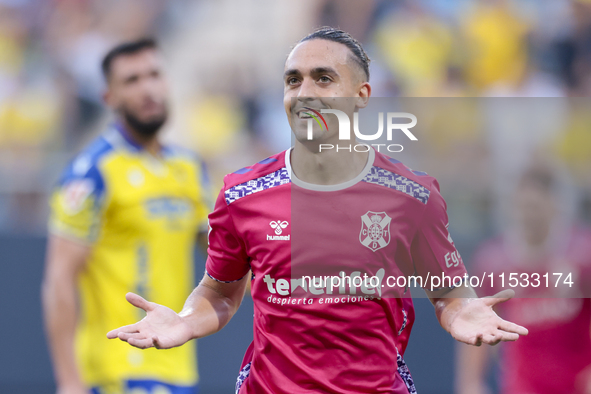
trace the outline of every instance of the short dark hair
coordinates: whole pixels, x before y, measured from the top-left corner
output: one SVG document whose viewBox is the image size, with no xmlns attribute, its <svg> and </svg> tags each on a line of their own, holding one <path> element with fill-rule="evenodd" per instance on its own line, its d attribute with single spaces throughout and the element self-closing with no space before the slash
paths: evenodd
<svg viewBox="0 0 591 394">
<path fill-rule="evenodd" d="M 108 52 L 103 59 L 101 67 L 104 78 L 108 81 L 111 73 L 112 62 L 119 56 L 137 53 L 147 49 L 157 49 L 158 46 L 156 40 L 152 38 L 143 38 L 138 40 L 119 44 Z"/>
<path fill-rule="evenodd" d="M 360 66 L 364 73 L 367 81 L 369 81 L 370 74 L 369 69 L 370 59 L 359 42 L 348 33 L 342 30 L 328 26 L 324 26 L 317 29 L 300 40 L 299 43 L 300 43 L 314 39 L 323 39 L 343 44 L 352 52 L 354 61 Z"/>
</svg>

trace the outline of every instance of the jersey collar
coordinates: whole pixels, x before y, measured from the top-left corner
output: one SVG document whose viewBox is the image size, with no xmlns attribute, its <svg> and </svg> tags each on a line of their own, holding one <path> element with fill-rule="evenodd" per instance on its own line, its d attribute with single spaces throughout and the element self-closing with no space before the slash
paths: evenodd
<svg viewBox="0 0 591 394">
<path fill-rule="evenodd" d="M 136 152 L 141 151 L 144 149 L 141 145 L 134 141 L 129 134 L 129 133 L 125 128 L 120 122 L 113 123 L 113 127 L 119 136 L 120 138 L 120 142 L 128 149 Z"/>
<path fill-rule="evenodd" d="M 372 147 L 369 151 L 368 159 L 366 164 L 362 171 L 354 178 L 346 182 L 333 185 L 321 185 L 308 183 L 301 180 L 294 174 L 291 167 L 290 156 L 292 147 L 285 152 L 285 164 L 292 182 L 294 184 L 305 189 L 316 191 L 336 191 L 348 188 L 360 182 L 370 171 L 374 164 L 375 158 L 375 151 Z"/>
<path fill-rule="evenodd" d="M 106 135 L 107 140 L 113 144 L 114 146 L 122 148 L 135 153 L 145 152 L 144 147 L 133 140 L 123 125 L 119 122 L 114 122 L 111 126 L 109 130 Z M 171 151 L 164 145 L 160 144 L 160 154 L 164 157 L 171 155 Z"/>
</svg>

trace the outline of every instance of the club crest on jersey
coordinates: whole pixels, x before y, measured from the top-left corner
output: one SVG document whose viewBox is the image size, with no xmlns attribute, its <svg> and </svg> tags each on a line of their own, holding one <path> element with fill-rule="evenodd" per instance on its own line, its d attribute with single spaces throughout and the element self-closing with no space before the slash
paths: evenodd
<svg viewBox="0 0 591 394">
<path fill-rule="evenodd" d="M 390 241 L 390 226 L 391 218 L 384 212 L 376 212 L 368 211 L 367 213 L 361 216 L 362 225 L 359 239 L 362 245 L 366 246 L 374 252 L 388 245 Z"/>
</svg>

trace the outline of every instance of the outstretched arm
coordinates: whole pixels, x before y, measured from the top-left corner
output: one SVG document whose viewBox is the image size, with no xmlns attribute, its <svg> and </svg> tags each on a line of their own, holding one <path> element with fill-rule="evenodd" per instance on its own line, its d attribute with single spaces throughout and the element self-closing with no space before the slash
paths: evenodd
<svg viewBox="0 0 591 394">
<path fill-rule="evenodd" d="M 61 394 L 75 394 L 88 393 L 82 381 L 76 360 L 74 348 L 74 341 L 77 318 L 77 278 L 80 271 L 85 265 L 91 250 L 88 246 L 50 233 L 48 243 L 45 271 L 42 288 L 42 300 L 46 333 L 50 347 L 57 387 L 57 392 Z"/>
<path fill-rule="evenodd" d="M 520 335 L 528 335 L 528 329 L 500 318 L 493 310 L 494 305 L 508 300 L 515 295 L 514 290 L 504 290 L 491 297 L 478 298 L 472 287 L 459 286 L 451 290 L 427 291 L 428 296 L 435 307 L 436 314 L 442 327 L 451 334 L 454 339 L 467 344 L 478 346 L 482 344 L 495 345 L 502 341 L 516 341 Z"/>
<path fill-rule="evenodd" d="M 177 314 L 170 308 L 148 301 L 133 293 L 128 293 L 125 298 L 133 305 L 146 311 L 146 317 L 137 323 L 110 331 L 106 336 L 110 339 L 118 338 L 135 347 L 144 348 L 154 347 L 164 349 L 180 346 L 190 340 L 203 337 L 219 331 L 227 324 L 240 306 L 248 279 L 248 275 L 236 282 L 226 283 L 218 282 L 212 279 L 206 274 L 188 298 L 182 311 Z"/>
</svg>

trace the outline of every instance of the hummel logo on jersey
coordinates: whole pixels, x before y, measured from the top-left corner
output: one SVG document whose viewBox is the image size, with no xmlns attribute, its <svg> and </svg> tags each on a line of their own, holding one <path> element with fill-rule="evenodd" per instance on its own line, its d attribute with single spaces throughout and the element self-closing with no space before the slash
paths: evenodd
<svg viewBox="0 0 591 394">
<path fill-rule="evenodd" d="M 284 229 L 290 224 L 286 221 L 283 221 L 280 220 L 276 221 L 272 221 L 269 223 L 271 227 L 275 230 L 275 235 L 267 235 L 267 240 L 290 240 L 290 235 L 282 236 L 283 229 Z"/>
<path fill-rule="evenodd" d="M 368 211 L 367 213 L 361 216 L 362 224 L 360 235 L 360 243 L 373 251 L 380 249 L 388 245 L 390 241 L 390 224 L 391 218 L 384 212 L 376 212 Z"/>
<path fill-rule="evenodd" d="M 288 226 L 288 222 L 286 221 L 282 221 L 278 220 L 280 221 L 272 221 L 270 222 L 270 226 L 275 229 L 275 233 L 278 235 L 280 235 L 282 233 L 283 229 L 287 227 Z"/>
</svg>

